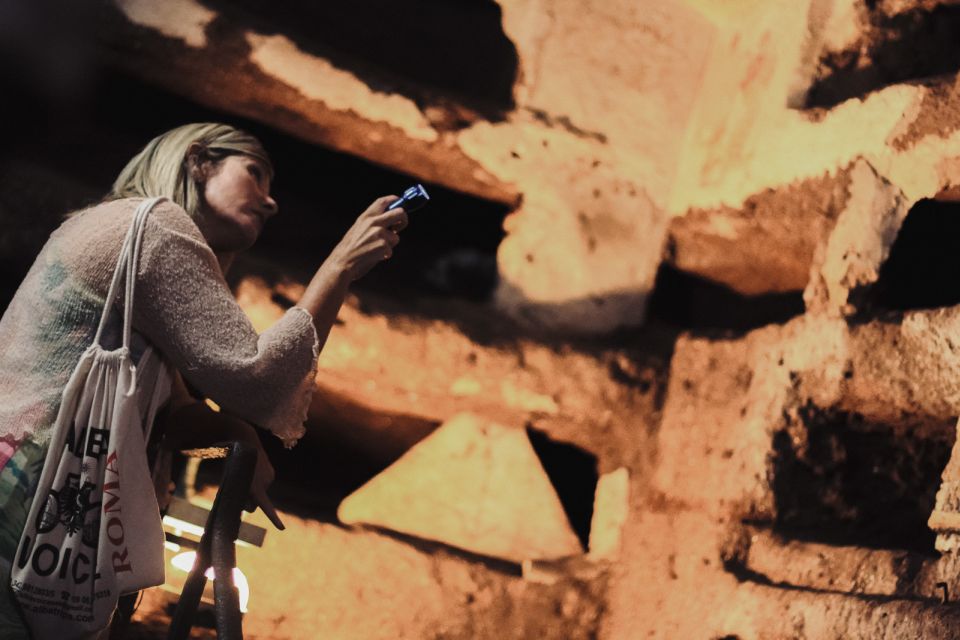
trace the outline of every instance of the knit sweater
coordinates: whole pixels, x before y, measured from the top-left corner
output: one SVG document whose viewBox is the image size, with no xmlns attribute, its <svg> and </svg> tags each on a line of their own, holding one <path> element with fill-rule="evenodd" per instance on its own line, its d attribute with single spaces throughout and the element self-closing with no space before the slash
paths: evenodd
<svg viewBox="0 0 960 640">
<path fill-rule="evenodd" d="M 295 306 L 259 336 L 231 294 L 215 256 L 192 219 L 180 206 L 163 201 L 148 215 L 138 268 L 133 318 L 135 338 L 131 351 L 136 360 L 148 342 L 197 390 L 232 413 L 276 434 L 290 446 L 301 436 L 312 389 L 318 353 L 317 336 L 309 313 Z M 131 198 L 99 204 L 70 217 L 51 235 L 0 321 L 0 581 L 0 590 L 8 591 L 9 569 L 35 491 L 64 388 L 83 351 L 92 343 L 124 237 L 141 198 Z M 121 314 L 114 313 L 105 333 L 104 348 L 120 346 Z M 0 630 L 10 620 L 4 620 L 4 597 L 0 597 Z"/>
</svg>

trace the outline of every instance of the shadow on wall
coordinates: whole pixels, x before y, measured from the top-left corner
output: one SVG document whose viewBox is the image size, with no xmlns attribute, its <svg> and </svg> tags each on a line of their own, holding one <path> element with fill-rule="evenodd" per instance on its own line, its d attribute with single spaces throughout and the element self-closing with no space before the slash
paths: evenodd
<svg viewBox="0 0 960 640">
<path fill-rule="evenodd" d="M 316 519 L 327 522 L 337 522 L 336 514 L 337 508 L 343 499 L 392 464 L 404 451 L 394 451 L 391 455 L 371 454 L 369 446 L 347 441 L 339 435 L 324 432 L 323 425 L 311 425 L 308 437 L 292 449 L 286 449 L 276 437 L 258 430 L 262 442 L 277 473 L 277 480 L 271 489 L 271 494 L 277 507 L 300 517 Z M 216 482 L 218 470 L 212 464 L 204 477 L 211 482 Z M 423 438 L 437 425 L 425 424 Z"/>
<path fill-rule="evenodd" d="M 311 422 L 308 434 L 296 448 L 287 449 L 271 434 L 258 432 L 278 475 L 278 481 L 271 492 L 278 507 L 300 516 L 338 523 L 337 510 L 342 500 L 389 467 L 438 427 L 436 423 L 408 416 L 403 419 L 381 415 L 371 415 L 369 419 L 381 423 L 393 421 L 386 429 L 365 424 L 349 425 Z M 598 478 L 598 459 L 593 453 L 572 444 L 553 439 L 544 432 L 527 426 L 526 434 L 543 470 L 556 492 L 570 525 L 584 549 L 588 549 Z M 386 448 L 375 440 L 387 430 L 395 428 L 406 432 Z M 216 482 L 219 471 L 218 465 L 205 463 L 203 482 Z M 357 426 L 359 433 L 351 433 Z"/>
<path fill-rule="evenodd" d="M 775 531 L 788 538 L 862 547 L 902 549 L 934 554 L 934 534 L 927 525 L 943 470 L 947 463 L 955 438 L 954 421 L 908 420 L 902 425 L 887 425 L 868 421 L 858 414 L 834 410 L 823 410 L 808 404 L 799 410 L 797 421 L 774 433 L 770 471 L 776 509 Z"/>
<path fill-rule="evenodd" d="M 610 334 L 620 330 L 638 327 L 643 324 L 649 291 L 640 289 L 602 292 L 586 297 L 554 302 L 531 301 L 521 289 L 509 282 L 501 281 L 495 296 L 501 308 L 509 309 L 527 333 L 548 339 L 552 336 L 603 334 Z"/>
<path fill-rule="evenodd" d="M 659 267 L 653 291 L 639 289 L 599 293 L 590 297 L 558 302 L 538 302 L 526 300 L 524 293 L 510 283 L 501 283 L 497 296 L 501 304 L 511 309 L 530 330 L 538 329 L 548 335 L 577 334 L 593 330 L 601 334 L 613 335 L 636 328 L 649 321 L 698 335 L 734 337 L 773 323 L 784 323 L 805 312 L 801 291 L 750 296 L 742 295 L 723 285 L 683 271 L 663 262 Z"/>
<path fill-rule="evenodd" d="M 462 0 L 453 3 L 443 0 L 356 0 L 347 3 L 296 1 L 285 3 L 284 11 L 277 11 L 275 3 L 264 0 L 237 0 L 227 3 L 216 0 L 208 0 L 204 3 L 223 13 L 246 13 L 259 26 L 283 34 L 294 40 L 300 48 L 328 59 L 335 65 L 353 72 L 374 90 L 403 93 L 424 107 L 439 99 L 402 83 L 406 80 L 471 105 L 489 119 L 498 120 L 514 108 L 513 86 L 518 76 L 519 58 L 516 49 L 503 31 L 500 5 L 492 0 Z M 470 125 L 469 121 L 458 122 L 457 110 L 451 110 L 447 128 L 455 129 Z M 382 77 L 386 75 L 396 79 L 387 86 Z"/>
<path fill-rule="evenodd" d="M 693 333 L 707 336 L 721 334 L 726 337 L 741 335 L 751 330 L 774 323 L 781 324 L 804 313 L 804 302 L 800 291 L 749 296 L 743 295 L 723 285 L 677 269 L 664 261 L 659 269 L 653 294 L 650 300 L 648 314 L 650 318 Z"/>
<path fill-rule="evenodd" d="M 870 93 L 891 85 L 955 73 L 960 69 L 960 49 L 956 35 L 960 29 L 960 6 L 949 6 L 945 3 L 930 9 L 918 8 L 889 17 L 870 0 L 865 0 L 863 10 L 869 22 L 861 37 L 846 49 L 827 52 L 820 59 L 814 80 L 807 94 L 805 108 L 829 108 L 851 98 L 863 98 Z"/>
<path fill-rule="evenodd" d="M 881 267 L 877 283 L 855 295 L 863 296 L 875 311 L 902 311 L 952 306 L 960 303 L 960 252 L 957 247 L 960 236 L 960 203 L 924 199 L 917 202 L 905 218 L 887 259 Z"/>
</svg>

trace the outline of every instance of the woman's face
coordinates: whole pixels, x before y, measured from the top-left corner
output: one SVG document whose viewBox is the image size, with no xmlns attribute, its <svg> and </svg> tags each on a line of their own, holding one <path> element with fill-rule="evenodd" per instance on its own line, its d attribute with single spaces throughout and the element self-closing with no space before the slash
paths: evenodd
<svg viewBox="0 0 960 640">
<path fill-rule="evenodd" d="M 203 216 L 199 226 L 210 247 L 216 252 L 229 253 L 245 250 L 252 246 L 259 236 L 266 221 L 277 213 L 277 204 L 270 196 L 270 182 L 268 170 L 262 162 L 251 156 L 243 155 L 229 155 L 214 166 L 212 172 L 201 187 L 203 198 Z"/>
</svg>

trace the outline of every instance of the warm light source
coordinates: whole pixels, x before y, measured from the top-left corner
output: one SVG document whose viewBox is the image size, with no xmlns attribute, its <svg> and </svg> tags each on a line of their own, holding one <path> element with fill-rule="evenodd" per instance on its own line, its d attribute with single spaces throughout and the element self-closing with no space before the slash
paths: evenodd
<svg viewBox="0 0 960 640">
<path fill-rule="evenodd" d="M 162 520 L 163 524 L 169 526 L 177 536 L 181 536 L 185 533 L 193 535 L 199 538 L 204 534 L 204 527 L 200 525 L 188 522 L 168 515 L 164 515 Z"/>
<path fill-rule="evenodd" d="M 233 579 L 238 591 L 240 611 L 247 614 L 247 607 L 249 600 L 249 584 L 243 572 L 235 566 L 232 570 Z M 192 570 L 196 561 L 196 552 L 192 551 L 187 551 L 174 556 L 170 561 L 173 567 L 188 574 Z M 206 577 L 210 580 L 215 580 L 213 569 L 209 568 L 205 573 Z"/>
</svg>

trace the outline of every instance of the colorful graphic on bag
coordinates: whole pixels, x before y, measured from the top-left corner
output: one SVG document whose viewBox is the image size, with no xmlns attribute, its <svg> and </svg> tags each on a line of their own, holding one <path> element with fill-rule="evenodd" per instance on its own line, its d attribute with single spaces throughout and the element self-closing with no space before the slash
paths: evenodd
<svg viewBox="0 0 960 640">
<path fill-rule="evenodd" d="M 76 474 L 69 474 L 67 479 L 68 485 L 58 490 L 51 490 L 46 499 L 45 504 L 38 516 L 36 528 L 39 533 L 49 533 L 59 524 L 63 525 L 70 536 L 82 530 L 82 543 L 93 548 L 97 543 L 97 533 L 99 529 L 99 509 L 101 502 L 90 502 L 91 495 L 95 495 L 96 485 L 86 480 L 80 486 L 80 476 Z"/>
</svg>

